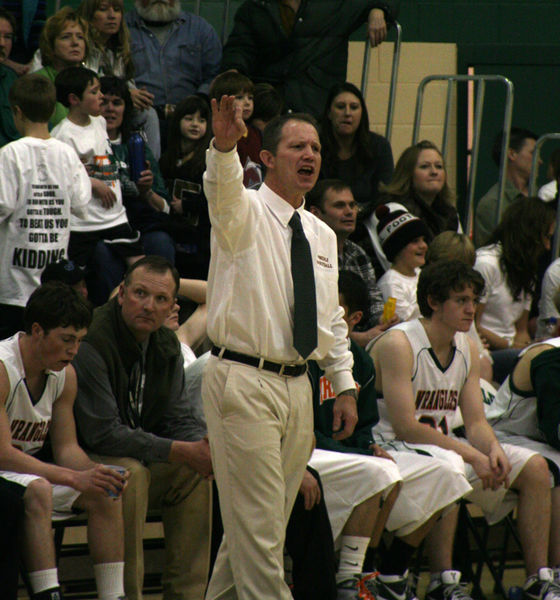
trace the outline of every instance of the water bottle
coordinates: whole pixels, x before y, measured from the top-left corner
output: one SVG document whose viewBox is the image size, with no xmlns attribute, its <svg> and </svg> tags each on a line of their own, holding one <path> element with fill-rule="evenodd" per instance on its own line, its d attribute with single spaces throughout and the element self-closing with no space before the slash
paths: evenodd
<svg viewBox="0 0 560 600">
<path fill-rule="evenodd" d="M 557 333 L 558 329 L 557 324 L 557 317 L 550 317 L 545 320 L 544 334 L 544 338 L 547 339 L 557 337 Z"/>
<path fill-rule="evenodd" d="M 128 141 L 129 159 L 131 178 L 136 183 L 140 177 L 140 173 L 145 170 L 146 166 L 145 159 L 145 143 L 143 137 L 138 131 L 133 131 Z"/>
<path fill-rule="evenodd" d="M 522 600 L 524 596 L 523 588 L 522 588 L 518 586 L 511 586 L 508 590 L 508 600 Z"/>
</svg>

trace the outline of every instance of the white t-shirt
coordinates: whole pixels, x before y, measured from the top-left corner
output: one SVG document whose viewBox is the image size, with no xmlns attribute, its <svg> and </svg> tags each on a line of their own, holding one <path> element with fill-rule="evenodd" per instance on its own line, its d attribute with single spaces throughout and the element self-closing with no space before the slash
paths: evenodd
<svg viewBox="0 0 560 600">
<path fill-rule="evenodd" d="M 29 296 L 40 283 L 40 275 L 46 264 L 66 257 L 69 238 L 71 213 L 85 214 L 91 195 L 91 184 L 86 171 L 74 151 L 65 144 L 53 138 L 45 139 L 25 137 L 6 145 L 0 149 L 0 248 L 0 303 L 17 306 L 25 306 Z"/>
<path fill-rule="evenodd" d="M 507 284 L 505 274 L 502 270 L 499 261 L 501 253 L 501 245 L 495 244 L 477 249 L 474 269 L 480 272 L 485 282 L 485 289 L 480 301 L 485 307 L 480 323 L 482 327 L 486 328 L 504 339 L 513 340 L 516 333 L 515 324 L 521 316 L 524 310 L 529 310 L 531 303 L 531 295 L 522 293 L 518 301 L 514 300 Z"/>
<path fill-rule="evenodd" d="M 413 276 L 407 276 L 400 273 L 391 267 L 378 281 L 378 286 L 382 293 L 384 302 L 390 297 L 396 298 L 396 307 L 395 312 L 398 317 L 403 321 L 419 318 L 421 315 L 417 302 L 417 286 L 420 270 L 416 268 L 416 274 Z"/>
<path fill-rule="evenodd" d="M 63 119 L 51 132 L 54 137 L 72 146 L 84 164 L 92 167 L 94 171 L 93 177 L 101 180 L 112 189 L 117 199 L 111 208 L 104 208 L 99 198 L 93 195 L 88 206 L 88 214 L 87 219 L 71 218 L 71 231 L 95 231 L 110 228 L 128 222 L 125 209 L 122 200 L 122 193 L 116 165 L 106 129 L 106 120 L 101 116 L 96 117 L 90 117 L 90 123 L 85 126 L 80 126 L 73 123 L 67 118 Z"/>
<path fill-rule="evenodd" d="M 552 317 L 560 320 L 560 314 L 557 304 L 560 300 L 560 258 L 558 258 L 550 264 L 545 273 L 543 278 L 540 298 L 538 308 L 539 313 L 537 325 L 536 338 L 538 339 L 546 336 L 546 321 Z"/>
</svg>

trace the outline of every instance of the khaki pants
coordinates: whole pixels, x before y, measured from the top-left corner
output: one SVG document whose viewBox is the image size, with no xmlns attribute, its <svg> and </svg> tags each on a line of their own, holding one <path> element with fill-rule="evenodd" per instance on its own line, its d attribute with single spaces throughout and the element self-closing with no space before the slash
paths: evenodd
<svg viewBox="0 0 560 600">
<path fill-rule="evenodd" d="M 125 532 L 125 566 L 124 577 L 125 591 L 128 600 L 141 600 L 144 576 L 143 533 L 148 509 L 161 508 L 165 539 L 165 566 L 163 576 L 163 599 L 168 600 L 202 600 L 207 584 L 209 565 L 211 522 L 211 484 L 186 465 L 163 463 L 152 463 L 146 466 L 134 459 L 126 457 L 100 456 L 92 455 L 92 459 L 105 464 L 121 465 L 129 470 L 130 476 L 123 498 L 123 512 Z"/>
<path fill-rule="evenodd" d="M 291 600 L 292 596 L 283 579 L 283 550 L 287 523 L 312 449 L 313 429 L 311 390 L 307 375 L 293 378 L 283 377 L 234 362 L 210 357 L 204 374 L 202 390 L 214 471 L 219 492 L 224 534 L 206 596 L 207 600 Z"/>
</svg>

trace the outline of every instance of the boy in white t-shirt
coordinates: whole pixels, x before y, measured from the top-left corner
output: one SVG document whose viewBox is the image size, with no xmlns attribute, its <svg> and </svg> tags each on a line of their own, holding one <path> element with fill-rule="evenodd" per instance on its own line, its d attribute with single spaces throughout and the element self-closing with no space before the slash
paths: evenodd
<svg viewBox="0 0 560 600">
<path fill-rule="evenodd" d="M 387 205 L 381 205 L 375 210 L 379 221 L 377 228 L 379 240 L 387 259 L 391 262 L 391 266 L 379 280 L 378 285 L 385 302 L 392 296 L 396 299 L 396 315 L 403 321 L 420 317 L 420 312 L 416 299 L 416 290 L 420 268 L 425 264 L 425 256 L 430 236 L 429 230 L 421 219 L 403 210 L 394 210 L 392 213 Z"/>
<path fill-rule="evenodd" d="M 101 113 L 102 94 L 97 73 L 83 67 L 71 67 L 60 72 L 55 79 L 57 100 L 69 108 L 69 114 L 51 131 L 54 137 L 72 146 L 89 173 L 92 186 L 92 195 L 88 207 L 88 218 L 72 218 L 69 257 L 81 266 L 93 263 L 97 245 L 102 242 L 111 249 L 102 255 L 114 264 L 97 265 L 92 270 L 102 274 L 115 273 L 108 281 L 98 282 L 103 286 L 105 298 L 98 299 L 105 301 L 109 293 L 121 280 L 127 264 L 131 264 L 144 255 L 139 233 L 130 227 L 122 200 L 122 194 L 116 165 L 107 133 L 105 120 Z"/>
<path fill-rule="evenodd" d="M 50 262 L 65 258 L 69 242 L 71 213 L 82 218 L 86 217 L 91 188 L 86 171 L 75 154 L 64 144 L 49 135 L 48 122 L 55 105 L 55 89 L 52 83 L 40 75 L 25 75 L 15 81 L 8 95 L 15 124 L 22 137 L 0 149 L 0 280 L 0 339 L 10 336 L 22 327 L 24 307 L 30 295 L 40 284 L 41 270 Z"/>
</svg>

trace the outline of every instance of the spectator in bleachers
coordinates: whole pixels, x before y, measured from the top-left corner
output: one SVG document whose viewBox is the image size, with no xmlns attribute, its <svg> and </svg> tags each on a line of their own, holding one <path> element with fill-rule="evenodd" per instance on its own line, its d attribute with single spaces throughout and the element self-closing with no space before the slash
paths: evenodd
<svg viewBox="0 0 560 600">
<path fill-rule="evenodd" d="M 41 285 L 52 281 L 59 281 L 64 283 L 76 290 L 82 296 L 87 299 L 88 297 L 88 292 L 85 278 L 86 276 L 86 271 L 84 267 L 81 267 L 70 260 L 64 259 L 59 260 L 59 261 L 48 263 L 41 274 Z"/>
<path fill-rule="evenodd" d="M 47 16 L 47 0 L 2 0 L 2 7 L 7 10 L 14 16 L 16 23 L 14 44 L 11 58 L 8 65 L 19 75 L 27 74 L 30 68 L 30 62 L 39 45 L 40 34 L 44 26 Z"/>
<path fill-rule="evenodd" d="M 502 213 L 514 202 L 528 195 L 528 185 L 530 177 L 534 150 L 536 145 L 537 135 L 529 130 L 516 127 L 511 127 L 510 132 L 505 175 L 505 184 L 502 208 Z M 499 183 L 497 181 L 477 203 L 475 212 L 474 231 L 474 238 L 475 246 L 479 247 L 488 243 L 488 239 L 497 225 L 496 220 L 496 213 Z M 496 137 L 492 149 L 492 157 L 495 164 L 500 168 L 502 147 L 504 132 L 499 132 Z"/>
<path fill-rule="evenodd" d="M 333 85 L 345 82 L 348 58 L 348 42 L 350 35 L 364 23 L 368 22 L 368 36 L 372 47 L 380 44 L 386 37 L 387 25 L 396 19 L 398 2 L 391 0 L 356 0 L 352 2 L 341 0 L 326 3 L 321 0 L 294 1 L 264 0 L 257 3 L 252 0 L 246 0 L 237 11 L 233 28 L 225 44 L 222 70 L 235 69 L 246 75 L 255 83 L 267 82 L 273 84 L 283 94 L 288 109 L 307 112 L 319 118 L 324 108 L 329 90 Z"/>
<path fill-rule="evenodd" d="M 164 258 L 147 256 L 131 266 L 119 288 L 118 295 L 96 311 L 93 322 L 74 360 L 79 385 L 75 411 L 79 432 L 88 450 L 104 456 L 107 462 L 127 467 L 131 474 L 123 499 L 125 530 L 125 590 L 129 600 L 141 600 L 144 574 L 143 533 L 148 507 L 162 507 L 166 542 L 166 562 L 163 576 L 164 598 L 202 598 L 206 587 L 208 572 L 210 525 L 209 509 L 210 485 L 206 479 L 212 474 L 210 452 L 205 430 L 194 417 L 184 387 L 183 357 L 175 334 L 163 325 L 174 305 L 179 283 L 178 273 Z"/>
<path fill-rule="evenodd" d="M 277 116 L 285 113 L 285 103 L 283 97 L 271 84 L 265 83 L 255 84 L 253 96 L 254 105 L 253 112 L 250 122 L 256 128 L 263 132 L 267 123 Z"/>
<path fill-rule="evenodd" d="M 176 224 L 173 235 L 179 245 L 177 249 L 177 266 L 182 276 L 203 279 L 207 279 L 210 256 L 210 223 L 207 203 L 202 186 L 202 176 L 205 170 L 206 152 L 212 135 L 210 107 L 205 99 L 197 94 L 186 98 L 177 105 L 170 121 L 168 143 L 167 148 L 160 160 L 161 173 L 167 182 L 169 193 L 172 197 L 171 205 Z"/>
<path fill-rule="evenodd" d="M 223 95 L 235 96 L 235 103 L 241 107 L 243 120 L 246 124 L 247 132 L 238 142 L 237 150 L 244 173 L 244 187 L 258 187 L 262 181 L 262 166 L 260 156 L 262 145 L 262 136 L 261 131 L 250 123 L 251 117 L 253 113 L 254 101 L 253 95 L 254 85 L 250 79 L 240 73 L 233 71 L 228 71 L 219 75 L 211 84 L 209 94 L 210 99 L 215 98 L 218 102 Z"/>
<path fill-rule="evenodd" d="M 361 277 L 367 287 L 369 302 L 363 318 L 352 335 L 352 339 L 361 346 L 365 347 L 369 341 L 382 333 L 395 322 L 382 323 L 381 318 L 383 314 L 383 297 L 377 284 L 374 270 L 370 260 L 362 248 L 348 238 L 355 231 L 358 207 L 348 184 L 340 180 L 332 179 L 325 179 L 319 181 L 311 191 L 306 196 L 306 207 L 317 217 L 328 225 L 335 232 L 337 239 L 338 265 L 339 271 L 345 270 L 354 272 Z"/>
<path fill-rule="evenodd" d="M 92 192 L 86 170 L 73 150 L 64 144 L 50 137 L 48 130 L 48 121 L 55 104 L 54 84 L 37 74 L 23 76 L 16 80 L 9 93 L 9 100 L 13 111 L 15 124 L 23 137 L 4 146 L 0 151 L 0 281 L 0 340 L 22 329 L 24 307 L 31 293 L 40 283 L 40 274 L 46 263 L 66 257 L 69 242 L 71 214 L 84 216 Z"/>
<path fill-rule="evenodd" d="M 47 20 L 41 33 L 40 42 L 41 60 L 44 67 L 36 72 L 44 76 L 54 83 L 57 74 L 62 70 L 69 67 L 78 67 L 89 55 L 89 43 L 87 37 L 87 23 L 69 6 L 64 6 Z M 68 107 L 57 101 L 54 113 L 51 118 L 50 125 L 55 126 L 68 115 Z"/>
<path fill-rule="evenodd" d="M 6 64 L 12 48 L 16 23 L 13 15 L 0 6 L 0 147 L 18 138 L 19 134 L 14 124 L 11 108 L 8 97 L 9 91 L 14 82 L 18 78 L 16 72 Z"/>
<path fill-rule="evenodd" d="M 477 329 L 489 344 L 494 361 L 494 380 L 501 383 L 509 373 L 520 350 L 531 342 L 528 326 L 529 311 L 537 283 L 539 258 L 550 249 L 555 223 L 554 207 L 536 198 L 524 198 L 510 205 L 488 241 L 488 245 L 478 249 L 475 267 L 482 275 L 485 281 L 485 288 L 476 312 Z"/>
<path fill-rule="evenodd" d="M 536 332 L 535 336 L 536 340 L 559 336 L 558 335 L 560 324 L 560 258 L 556 258 L 549 266 L 544 275 L 542 282 L 541 294 L 538 305 L 538 315 Z"/>
<path fill-rule="evenodd" d="M 130 34 L 124 19 L 124 5 L 123 0 L 82 0 L 77 12 L 89 23 L 88 34 L 90 45 L 90 52 L 85 66 L 97 72 L 99 76 L 115 76 L 127 80 L 132 101 L 135 110 L 133 122 L 135 128 L 140 128 L 145 131 L 148 144 L 156 159 L 160 158 L 161 150 L 159 123 L 156 112 L 153 108 L 153 95 L 145 89 L 137 88 L 134 81 L 134 68 L 130 45 Z"/>
<path fill-rule="evenodd" d="M 420 269 L 425 263 L 425 257 L 428 246 L 429 231 L 423 221 L 407 212 L 400 210 L 392 211 L 385 205 L 381 205 L 376 210 L 376 214 L 379 220 L 378 233 L 382 248 L 387 258 L 391 262 L 391 266 L 379 280 L 379 287 L 385 303 L 391 297 L 396 299 L 395 313 L 401 321 L 405 321 L 420 317 L 420 311 L 417 302 L 416 295 L 417 285 Z"/>
<path fill-rule="evenodd" d="M 372 210 L 377 204 L 380 183 L 388 184 L 393 173 L 394 164 L 391 146 L 386 138 L 370 130 L 368 113 L 363 96 L 356 86 L 348 82 L 334 85 L 329 92 L 321 125 L 322 161 L 321 173 L 323 177 L 341 179 L 351 186 L 352 192 L 362 212 Z"/>
<path fill-rule="evenodd" d="M 71 232 L 68 256 L 79 265 L 92 267 L 89 272 L 96 277 L 96 282 L 89 291 L 90 298 L 94 304 L 102 304 L 116 285 L 121 281 L 126 265 L 135 262 L 143 253 L 139 232 L 132 229 L 128 221 L 122 198 L 122 192 L 116 162 L 107 133 L 106 122 L 101 114 L 103 97 L 96 73 L 83 67 L 75 67 L 62 70 L 56 77 L 57 99 L 69 108 L 69 114 L 52 131 L 52 136 L 71 146 L 89 170 L 92 192 L 86 217 L 71 219 Z"/>
<path fill-rule="evenodd" d="M 71 363 L 91 321 L 91 307 L 77 292 L 60 282 L 51 282 L 35 290 L 27 302 L 24 320 L 25 330 L 0 343 L 0 477 L 24 488 L 23 499 L 25 505 L 22 552 L 31 585 L 34 600 L 60 600 L 61 592 L 58 580 L 51 524 L 52 519 L 69 518 L 77 511 L 88 511 L 88 541 L 93 562 L 99 600 L 118 600 L 123 598 L 123 526 L 121 496 L 127 476 L 110 467 L 91 461 L 77 442 L 73 411 L 76 388 L 76 375 Z M 44 446 L 48 437 L 52 454 Z"/>
<path fill-rule="evenodd" d="M 558 194 L 558 180 L 560 177 L 560 148 L 556 148 L 550 155 L 547 170 L 547 177 L 549 181 L 538 190 L 537 196 L 545 201 L 557 200 Z"/>
<path fill-rule="evenodd" d="M 453 194 L 448 184 L 445 163 L 439 150 L 432 142 L 424 140 L 405 149 L 397 162 L 393 176 L 389 184 L 380 186 L 382 193 L 380 200 L 387 204 L 391 210 L 403 209 L 422 219 L 429 231 L 429 241 L 444 230 L 458 231 L 460 227 L 459 218 L 455 207 Z M 387 270 L 390 264 L 383 252 L 377 234 L 378 220 L 374 212 L 363 221 L 369 236 L 360 238 L 360 243 L 366 248 L 373 246 L 370 256 L 374 253 L 381 267 L 381 272 Z"/>
<path fill-rule="evenodd" d="M 136 82 L 139 87 L 147 89 L 153 96 L 153 103 L 160 118 L 160 124 L 170 115 L 175 105 L 186 97 L 197 92 L 207 93 L 211 82 L 219 71 L 222 55 L 221 43 L 213 27 L 204 19 L 190 12 L 181 11 L 181 0 L 135 0 L 133 9 L 124 16 L 131 35 L 131 51 L 136 73 Z M 166 132 L 162 126 L 162 140 Z"/>
<path fill-rule="evenodd" d="M 168 232 L 170 225 L 169 214 L 170 208 L 167 198 L 167 190 L 156 160 L 149 146 L 145 146 L 146 165 L 137 181 L 133 181 L 130 166 L 128 143 L 130 135 L 133 116 L 133 106 L 128 86 L 123 79 L 112 76 L 100 77 L 101 89 L 103 96 L 101 112 L 107 123 L 107 131 L 116 162 L 123 195 L 123 203 L 126 209 L 128 222 L 133 229 L 140 232 L 142 245 L 146 253 L 164 256 L 173 264 L 175 260 L 175 248 L 173 240 Z"/>
</svg>

